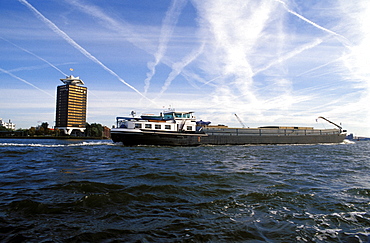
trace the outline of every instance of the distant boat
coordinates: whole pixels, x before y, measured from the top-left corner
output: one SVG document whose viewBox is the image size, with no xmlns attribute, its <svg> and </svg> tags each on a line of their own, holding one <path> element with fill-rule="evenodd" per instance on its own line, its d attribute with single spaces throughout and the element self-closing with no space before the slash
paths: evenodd
<svg viewBox="0 0 370 243">
<path fill-rule="evenodd" d="M 179 112 L 172 110 L 157 115 L 148 114 L 138 117 L 116 117 L 116 127 L 111 129 L 111 137 L 114 142 L 120 142 L 125 145 L 131 146 L 136 145 L 154 145 L 177 146 L 217 145 L 235 145 L 258 144 L 306 144 L 329 143 L 340 143 L 345 139 L 346 135 L 345 131 L 339 126 L 332 122 L 322 117 L 324 119 L 337 126 L 339 128 L 327 129 L 315 129 L 312 127 L 270 126 L 254 128 L 233 128 L 223 125 L 210 125 L 210 122 L 206 122 L 201 120 L 197 121 L 193 112 Z"/>
</svg>

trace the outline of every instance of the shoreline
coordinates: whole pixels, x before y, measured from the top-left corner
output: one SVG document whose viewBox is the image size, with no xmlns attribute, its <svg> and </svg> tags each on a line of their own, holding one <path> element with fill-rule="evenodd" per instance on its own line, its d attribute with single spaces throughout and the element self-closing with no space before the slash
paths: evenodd
<svg viewBox="0 0 370 243">
<path fill-rule="evenodd" d="M 88 140 L 86 139 L 93 140 L 111 140 L 110 138 L 106 138 L 102 137 L 103 138 L 95 137 L 79 137 L 61 136 L 56 137 L 54 136 L 29 136 L 25 137 L 17 136 L 12 136 L 10 137 L 0 137 L 0 139 L 66 139 L 83 140 Z"/>
</svg>

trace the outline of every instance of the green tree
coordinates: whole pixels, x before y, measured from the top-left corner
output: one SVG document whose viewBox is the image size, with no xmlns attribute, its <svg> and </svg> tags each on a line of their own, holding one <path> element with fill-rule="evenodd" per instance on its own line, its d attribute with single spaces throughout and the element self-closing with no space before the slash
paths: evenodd
<svg viewBox="0 0 370 243">
<path fill-rule="evenodd" d="M 45 131 L 44 127 L 40 126 L 36 131 L 36 135 L 45 135 Z"/>
<path fill-rule="evenodd" d="M 43 132 L 41 133 L 44 135 L 46 135 L 50 134 L 50 129 L 48 128 L 49 124 L 47 122 L 43 122 L 41 125 L 40 129 L 43 128 Z"/>
<path fill-rule="evenodd" d="M 29 130 L 29 134 L 30 136 L 34 136 L 36 133 L 36 128 L 35 127 L 31 127 Z"/>
<path fill-rule="evenodd" d="M 48 125 L 49 125 L 47 122 L 43 122 L 41 125 L 42 128 L 43 126 L 44 130 L 46 130 L 48 129 Z"/>
<path fill-rule="evenodd" d="M 85 132 L 86 136 L 93 137 L 102 137 L 103 131 L 103 126 L 101 124 L 93 123 L 92 124 L 86 123 L 86 128 Z"/>
</svg>

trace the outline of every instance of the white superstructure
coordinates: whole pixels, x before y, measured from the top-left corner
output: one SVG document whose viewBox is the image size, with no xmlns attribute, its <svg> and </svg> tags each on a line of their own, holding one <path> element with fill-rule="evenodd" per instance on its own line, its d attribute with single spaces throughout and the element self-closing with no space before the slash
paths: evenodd
<svg viewBox="0 0 370 243">
<path fill-rule="evenodd" d="M 162 113 L 158 116 L 152 115 L 151 114 L 143 115 L 140 117 L 117 117 L 117 127 L 113 130 L 119 130 L 129 132 L 139 132 L 146 131 L 169 132 L 196 132 L 196 119 L 192 112 L 183 112 L 171 111 Z"/>
</svg>

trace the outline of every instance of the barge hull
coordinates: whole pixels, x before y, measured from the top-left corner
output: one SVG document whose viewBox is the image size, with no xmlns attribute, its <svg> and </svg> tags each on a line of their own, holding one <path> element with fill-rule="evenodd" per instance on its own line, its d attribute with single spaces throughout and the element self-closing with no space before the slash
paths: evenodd
<svg viewBox="0 0 370 243">
<path fill-rule="evenodd" d="M 345 137 L 345 134 L 336 134 L 314 135 L 303 135 L 281 136 L 254 136 L 220 135 L 210 135 L 206 136 L 202 135 L 197 136 L 193 135 L 180 134 L 135 134 L 113 133 L 111 135 L 113 141 L 122 143 L 129 146 L 140 145 L 154 145 L 177 146 L 188 146 L 211 145 L 237 145 L 260 144 L 307 144 L 330 143 L 342 143 Z"/>
</svg>

